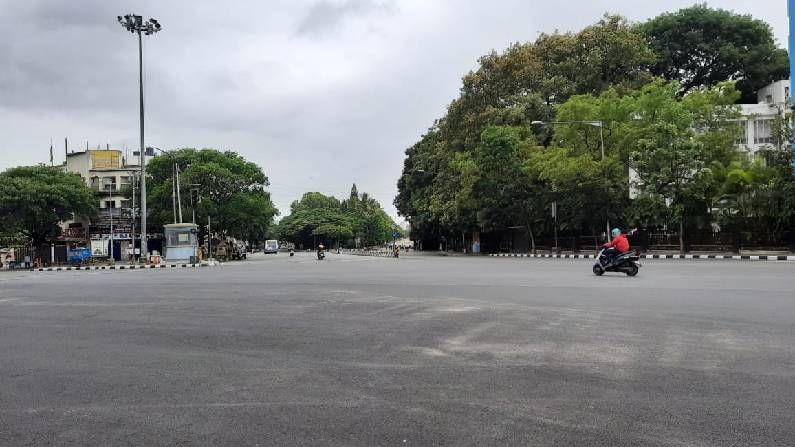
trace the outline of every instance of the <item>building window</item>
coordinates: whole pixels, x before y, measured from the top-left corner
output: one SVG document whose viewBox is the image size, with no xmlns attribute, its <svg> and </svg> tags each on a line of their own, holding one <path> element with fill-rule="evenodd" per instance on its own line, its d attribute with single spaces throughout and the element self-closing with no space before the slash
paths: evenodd
<svg viewBox="0 0 795 447">
<path fill-rule="evenodd" d="M 766 99 L 765 100 L 767 104 L 772 104 L 773 102 L 773 96 L 771 95 L 766 95 Z"/>
<path fill-rule="evenodd" d="M 784 89 L 784 96 L 785 96 L 784 100 L 787 101 L 790 97 L 790 88 L 785 86 Z"/>
<path fill-rule="evenodd" d="M 116 177 L 105 177 L 102 179 L 103 189 L 106 190 L 115 191 L 116 189 Z"/>
<path fill-rule="evenodd" d="M 132 205 L 131 200 L 122 200 L 121 203 L 121 208 L 127 208 L 127 209 L 131 208 Z"/>
<path fill-rule="evenodd" d="M 740 145 L 747 145 L 748 143 L 747 127 L 748 125 L 747 121 L 739 121 L 737 124 L 738 130 L 736 134 L 735 144 Z"/>
<path fill-rule="evenodd" d="M 105 205 L 104 208 L 111 209 L 116 208 L 114 200 L 109 200 L 104 202 Z"/>
<path fill-rule="evenodd" d="M 773 138 L 771 129 L 772 125 L 772 120 L 767 119 L 763 120 L 754 120 L 754 144 L 773 144 Z"/>
</svg>

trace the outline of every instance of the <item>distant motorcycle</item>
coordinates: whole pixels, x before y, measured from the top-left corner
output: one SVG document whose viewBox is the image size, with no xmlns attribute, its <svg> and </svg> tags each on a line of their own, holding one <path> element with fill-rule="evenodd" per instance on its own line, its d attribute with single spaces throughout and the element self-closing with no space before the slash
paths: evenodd
<svg viewBox="0 0 795 447">
<path fill-rule="evenodd" d="M 641 266 L 639 262 L 640 257 L 636 251 L 631 251 L 621 254 L 610 260 L 608 255 L 605 254 L 606 249 L 602 248 L 597 255 L 597 259 L 592 269 L 594 274 L 601 277 L 606 272 L 620 272 L 632 277 L 637 275 Z"/>
<path fill-rule="evenodd" d="M 325 251 L 323 250 L 318 250 L 317 255 L 317 259 L 320 260 L 324 260 L 325 258 Z"/>
</svg>

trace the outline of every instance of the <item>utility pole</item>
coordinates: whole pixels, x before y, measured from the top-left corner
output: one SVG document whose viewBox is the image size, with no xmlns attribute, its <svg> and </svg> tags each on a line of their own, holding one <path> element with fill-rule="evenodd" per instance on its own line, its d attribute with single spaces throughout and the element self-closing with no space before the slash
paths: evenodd
<svg viewBox="0 0 795 447">
<path fill-rule="evenodd" d="M 557 253 L 559 252 L 558 239 L 558 225 L 557 206 L 557 202 L 553 200 L 552 205 L 552 213 L 554 220 L 554 238 L 555 252 Z"/>
<path fill-rule="evenodd" d="M 135 188 L 136 180 L 135 173 L 131 171 L 132 189 L 132 211 L 131 234 L 131 258 L 132 262 L 135 262 L 135 239 L 136 205 L 135 199 L 136 197 L 136 186 Z"/>
<path fill-rule="evenodd" d="M 172 205 L 174 225 L 177 223 L 176 198 L 176 193 L 175 195 L 176 187 L 176 162 L 172 166 Z"/>
<path fill-rule="evenodd" d="M 212 245 L 211 224 L 211 219 L 209 215 L 208 216 L 208 224 L 207 228 L 208 240 L 208 260 L 212 260 Z"/>
<path fill-rule="evenodd" d="M 141 187 L 141 255 L 148 256 L 147 237 L 147 212 L 146 191 L 145 154 L 146 148 L 144 142 L 144 108 L 142 60 L 142 33 L 148 36 L 153 34 L 161 30 L 161 26 L 157 20 L 151 18 L 147 21 L 143 21 L 142 16 L 131 14 L 117 17 L 118 22 L 127 30 L 138 35 L 139 53 L 139 107 L 140 129 L 140 151 L 139 155 L 140 165 Z"/>
<path fill-rule="evenodd" d="M 113 222 L 113 212 L 115 207 L 115 203 L 112 198 L 112 182 L 106 182 L 106 186 L 108 190 L 109 196 L 109 200 L 108 204 L 112 206 L 106 207 L 109 211 L 110 221 L 109 242 L 110 240 L 109 255 L 109 259 L 111 264 L 115 262 L 114 255 Z"/>
<path fill-rule="evenodd" d="M 180 183 L 180 173 L 179 166 L 175 160 L 176 178 L 176 184 L 177 202 L 179 218 L 179 223 L 183 223 L 182 210 L 181 204 Z"/>
</svg>

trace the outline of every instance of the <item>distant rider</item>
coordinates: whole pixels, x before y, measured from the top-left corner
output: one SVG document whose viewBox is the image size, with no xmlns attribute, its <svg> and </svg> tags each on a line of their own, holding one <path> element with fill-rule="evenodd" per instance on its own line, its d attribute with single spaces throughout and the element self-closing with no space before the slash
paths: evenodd
<svg viewBox="0 0 795 447">
<path fill-rule="evenodd" d="M 602 247 L 606 249 L 605 254 L 608 260 L 608 263 L 612 263 L 615 258 L 621 254 L 628 252 L 630 249 L 630 245 L 628 240 L 626 234 L 622 233 L 620 229 L 614 228 L 611 232 L 613 239 Z"/>
</svg>

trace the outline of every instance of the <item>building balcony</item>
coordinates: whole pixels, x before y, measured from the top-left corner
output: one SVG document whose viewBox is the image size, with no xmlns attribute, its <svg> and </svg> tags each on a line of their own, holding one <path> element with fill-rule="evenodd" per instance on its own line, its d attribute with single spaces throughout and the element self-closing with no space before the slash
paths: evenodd
<svg viewBox="0 0 795 447">
<path fill-rule="evenodd" d="M 111 185 L 95 184 L 91 184 L 89 187 L 95 191 L 107 194 L 110 193 L 117 193 L 121 191 L 121 188 L 117 187 L 115 184 Z"/>
<path fill-rule="evenodd" d="M 98 210 L 97 217 L 101 220 L 113 218 L 116 219 L 129 219 L 133 216 L 131 208 L 102 208 Z"/>
</svg>

